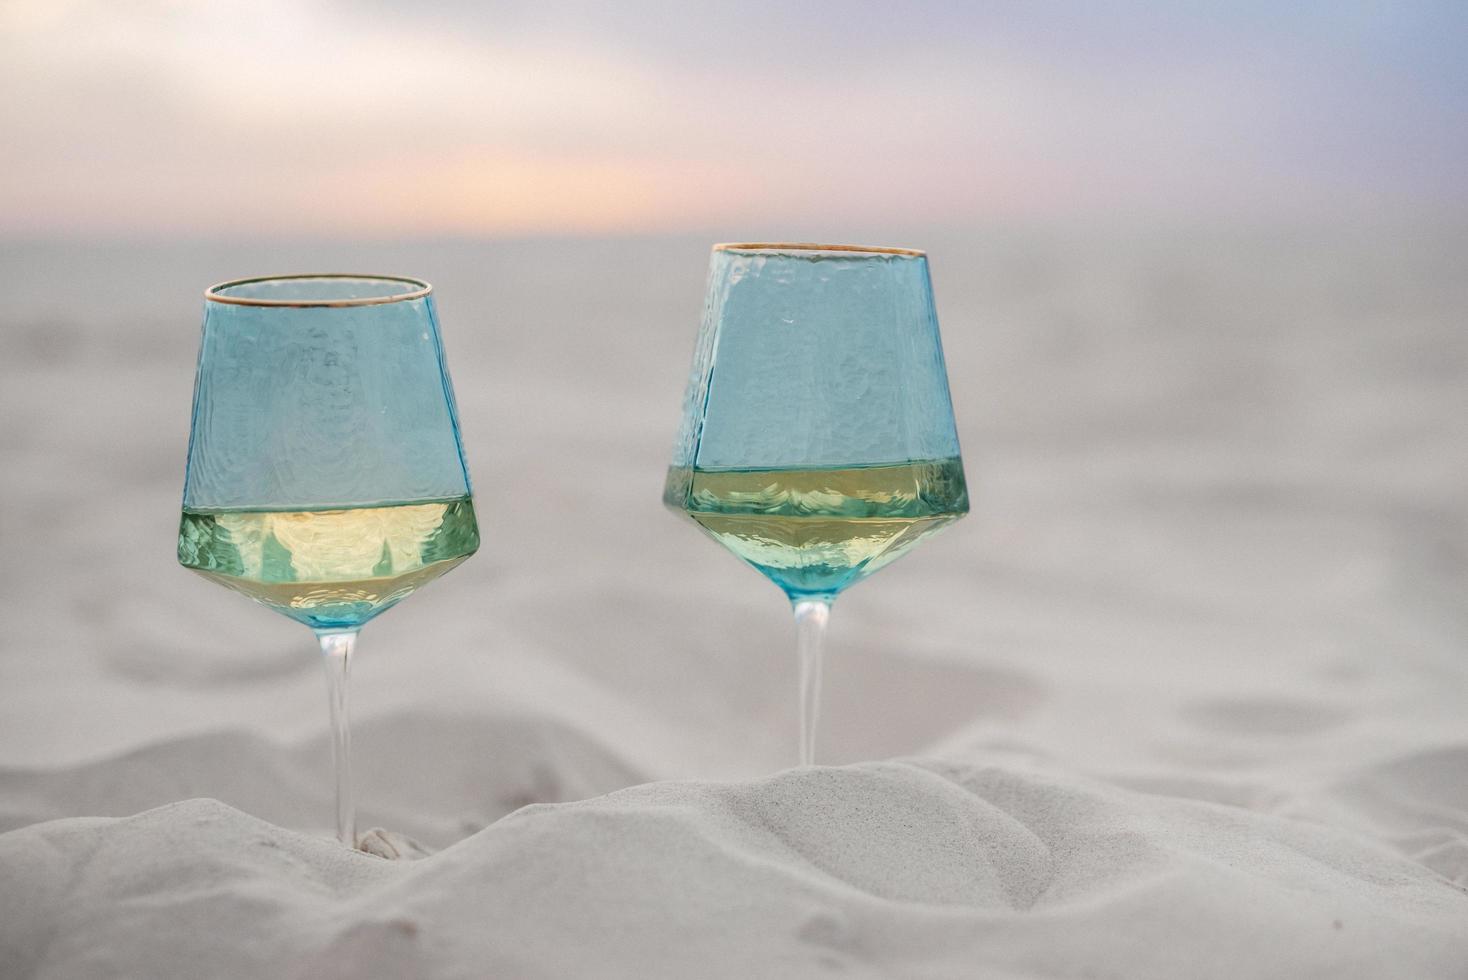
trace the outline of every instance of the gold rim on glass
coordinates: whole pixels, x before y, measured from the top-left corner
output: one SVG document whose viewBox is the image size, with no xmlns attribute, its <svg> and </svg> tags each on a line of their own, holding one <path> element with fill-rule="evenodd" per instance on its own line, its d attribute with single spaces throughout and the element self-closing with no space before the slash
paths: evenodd
<svg viewBox="0 0 1468 980">
<path fill-rule="evenodd" d="M 226 304 L 248 306 L 302 308 L 332 308 L 380 305 L 423 298 L 431 293 L 433 287 L 426 281 L 409 277 L 368 274 L 328 273 L 315 273 L 252 277 L 221 282 L 206 289 L 204 295 L 206 301 Z M 301 280 L 351 280 L 407 284 L 416 288 L 409 291 L 389 295 L 338 299 L 271 299 L 222 295 L 222 290 L 256 283 Z"/>
<path fill-rule="evenodd" d="M 795 243 L 789 242 L 758 242 L 756 243 L 721 243 L 713 246 L 713 251 L 764 251 L 787 252 L 844 252 L 895 255 L 911 257 L 925 257 L 926 253 L 920 250 L 896 247 L 866 246 L 843 244 Z"/>
</svg>

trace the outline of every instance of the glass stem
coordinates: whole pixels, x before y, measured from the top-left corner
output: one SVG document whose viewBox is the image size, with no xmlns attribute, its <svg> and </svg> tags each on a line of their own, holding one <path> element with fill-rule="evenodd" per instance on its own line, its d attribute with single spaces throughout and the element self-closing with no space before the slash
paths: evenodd
<svg viewBox="0 0 1468 980">
<path fill-rule="evenodd" d="M 820 706 L 823 647 L 830 610 L 830 599 L 808 598 L 793 602 L 794 615 L 797 629 L 797 651 L 799 666 L 799 702 L 800 728 L 799 761 L 802 766 L 815 765 L 815 744 Z"/>
<path fill-rule="evenodd" d="M 358 635 L 356 631 L 318 633 L 326 676 L 330 713 L 332 755 L 335 775 L 336 828 L 338 839 L 348 847 L 356 848 L 355 814 L 351 775 L 348 685 L 351 660 Z"/>
</svg>

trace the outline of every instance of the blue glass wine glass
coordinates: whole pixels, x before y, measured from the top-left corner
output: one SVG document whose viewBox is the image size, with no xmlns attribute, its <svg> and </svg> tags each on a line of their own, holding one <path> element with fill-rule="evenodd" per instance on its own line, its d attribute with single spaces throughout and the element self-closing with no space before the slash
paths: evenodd
<svg viewBox="0 0 1468 980">
<path fill-rule="evenodd" d="M 800 670 L 800 763 L 813 764 L 820 688 L 822 646 L 831 603 L 838 594 L 968 512 L 968 500 L 925 254 L 909 249 L 801 244 L 729 244 L 713 248 L 705 309 L 664 498 L 667 507 L 691 517 L 708 535 L 781 587 L 794 606 Z"/>
<path fill-rule="evenodd" d="M 178 545 L 179 563 L 315 630 L 324 656 L 331 714 L 338 839 L 356 845 L 350 769 L 347 684 L 356 638 L 363 624 L 471 556 L 480 544 L 453 396 L 428 283 L 407 278 L 332 274 L 243 279 L 207 289 Z"/>
</svg>

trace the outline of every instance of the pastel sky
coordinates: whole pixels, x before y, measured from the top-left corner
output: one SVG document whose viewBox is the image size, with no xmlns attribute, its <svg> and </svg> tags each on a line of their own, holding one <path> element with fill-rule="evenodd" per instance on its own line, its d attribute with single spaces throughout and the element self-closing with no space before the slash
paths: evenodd
<svg viewBox="0 0 1468 980">
<path fill-rule="evenodd" d="M 910 2 L 861 0 L 551 2 L 446 0 L 0 0 L 0 236 L 349 235 L 478 235 L 696 231 L 732 227 L 867 227 L 889 222 L 955 224 L 1000 220 L 1314 217 L 1345 213 L 1468 214 L 1468 3 L 1275 0 Z"/>
</svg>

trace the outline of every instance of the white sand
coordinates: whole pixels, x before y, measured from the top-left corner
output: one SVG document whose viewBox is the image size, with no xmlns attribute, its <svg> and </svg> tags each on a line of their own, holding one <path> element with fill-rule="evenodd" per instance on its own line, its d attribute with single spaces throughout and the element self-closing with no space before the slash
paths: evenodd
<svg viewBox="0 0 1468 980">
<path fill-rule="evenodd" d="M 793 639 L 776 591 L 660 510 L 657 496 L 700 299 L 700 243 L 570 244 L 389 250 L 0 252 L 0 272 L 29 286 L 0 319 L 0 977 L 441 977 L 1460 977 L 1468 972 L 1468 404 L 1468 302 L 1457 267 L 1468 236 L 1340 231 L 1296 237 L 1199 236 L 1143 246 L 1105 241 L 911 239 L 931 249 L 975 515 L 851 592 L 834 613 L 822 758 L 841 767 L 779 772 L 794 753 Z M 366 631 L 354 680 L 362 820 L 391 859 L 343 850 L 325 836 L 330 814 L 322 684 L 304 631 L 176 569 L 171 556 L 196 330 L 196 284 L 258 269 L 326 266 L 398 270 L 436 281 L 488 545 L 475 559 Z M 114 288 L 58 294 L 38 269 Z"/>
</svg>

